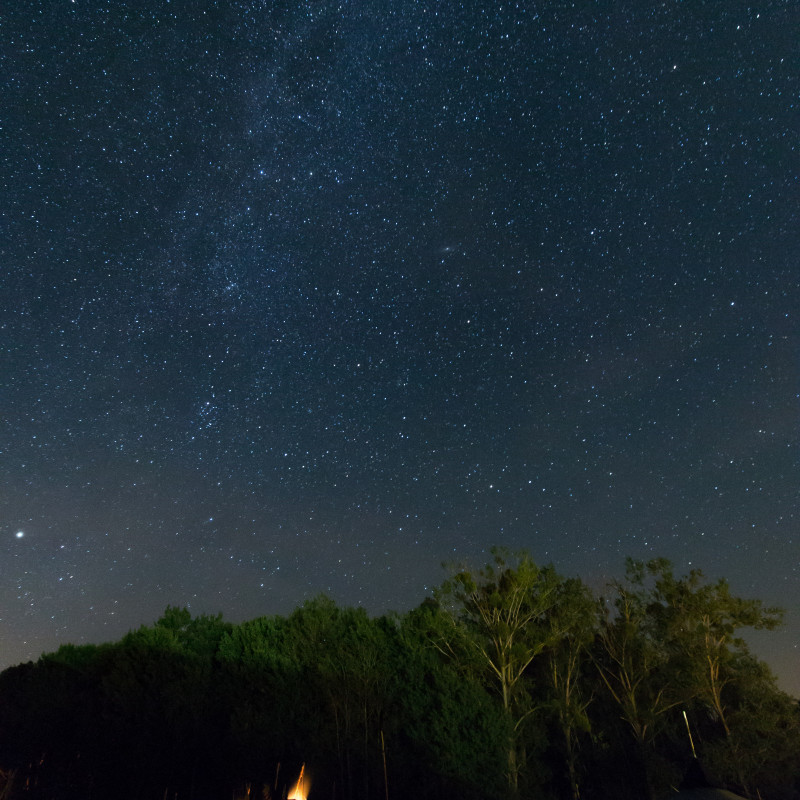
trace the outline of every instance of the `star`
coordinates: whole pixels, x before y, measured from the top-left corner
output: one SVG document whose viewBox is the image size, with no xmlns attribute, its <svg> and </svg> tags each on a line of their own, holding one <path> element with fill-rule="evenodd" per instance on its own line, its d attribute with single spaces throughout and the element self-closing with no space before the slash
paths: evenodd
<svg viewBox="0 0 800 800">
<path fill-rule="evenodd" d="M 796 484 L 796 317 L 795 116 L 791 70 L 795 44 L 775 2 L 747 21 L 759 30 L 743 44 L 730 8 L 718 3 L 698 20 L 681 4 L 635 4 L 608 20 L 579 3 L 533 15 L 520 4 L 452 4 L 432 15 L 426 4 L 399 0 L 373 25 L 356 4 L 321 4 L 325 19 L 298 3 L 275 17 L 233 3 L 225 14 L 126 16 L 92 5 L 62 25 L 56 3 L 46 25 L 20 5 L 8 23 L 17 61 L 0 79 L 13 117 L 4 172 L 4 269 L 0 270 L 0 360 L 4 382 L 0 475 L 11 581 L 0 582 L 0 609 L 8 609 L 1 668 L 71 641 L 102 641 L 158 618 L 168 604 L 238 620 L 289 611 L 319 591 L 376 612 L 414 608 L 442 578 L 440 563 L 454 556 L 479 563 L 493 544 L 528 549 L 535 558 L 600 585 L 621 575 L 625 557 L 663 556 L 730 581 L 735 592 L 789 608 L 785 630 L 771 633 L 762 653 L 799 695 L 794 644 L 800 636 Z M 80 589 L 56 607 L 48 598 L 55 553 Z"/>
</svg>

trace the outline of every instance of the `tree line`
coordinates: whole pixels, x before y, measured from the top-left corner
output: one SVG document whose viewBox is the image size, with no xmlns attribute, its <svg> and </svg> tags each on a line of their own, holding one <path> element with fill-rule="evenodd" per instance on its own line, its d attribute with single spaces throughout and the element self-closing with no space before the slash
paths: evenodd
<svg viewBox="0 0 800 800">
<path fill-rule="evenodd" d="M 308 797 L 341 800 L 460 797 L 469 800 L 509 798 L 595 799 L 662 797 L 674 792 L 691 766 L 699 764 L 713 782 L 753 799 L 784 800 L 800 797 L 800 706 L 778 688 L 767 666 L 750 653 L 740 633 L 747 629 L 772 629 L 781 622 L 781 610 L 733 595 L 726 581 L 708 582 L 698 569 L 678 578 L 668 560 L 627 561 L 624 579 L 612 582 L 600 598 L 578 578 L 564 578 L 551 566 L 539 566 L 529 554 L 494 549 L 491 562 L 480 569 L 450 567 L 448 579 L 418 606 L 405 614 L 370 617 L 362 608 L 343 608 L 321 595 L 286 616 L 265 616 L 239 624 L 169 606 L 159 620 L 106 645 L 63 645 L 58 651 L 0 672 L 0 800 L 282 798 L 303 771 Z"/>
</svg>

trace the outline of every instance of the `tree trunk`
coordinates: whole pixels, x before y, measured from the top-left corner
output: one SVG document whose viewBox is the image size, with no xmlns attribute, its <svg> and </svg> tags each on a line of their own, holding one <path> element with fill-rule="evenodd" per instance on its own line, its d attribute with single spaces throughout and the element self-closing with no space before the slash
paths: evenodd
<svg viewBox="0 0 800 800">
<path fill-rule="evenodd" d="M 513 739 L 509 747 L 508 758 L 508 774 L 509 786 L 511 797 L 517 798 L 519 792 L 519 769 L 517 761 L 517 756 L 516 743 Z"/>
<path fill-rule="evenodd" d="M 568 725 L 564 725 L 564 730 L 566 741 L 566 757 L 569 779 L 573 800 L 580 800 L 580 793 L 577 775 L 575 746 L 574 746 L 572 730 Z"/>
<path fill-rule="evenodd" d="M 653 800 L 654 795 L 650 780 L 649 755 L 647 748 L 647 744 L 642 740 L 636 741 L 637 759 L 640 769 L 640 790 L 643 800 Z"/>
</svg>

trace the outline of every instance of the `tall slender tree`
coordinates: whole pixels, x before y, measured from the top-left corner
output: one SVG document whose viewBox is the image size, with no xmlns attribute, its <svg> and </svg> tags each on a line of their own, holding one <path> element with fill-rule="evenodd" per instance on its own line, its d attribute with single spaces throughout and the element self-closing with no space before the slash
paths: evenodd
<svg viewBox="0 0 800 800">
<path fill-rule="evenodd" d="M 783 610 L 775 607 L 765 607 L 759 599 L 746 599 L 733 595 L 726 580 L 707 583 L 701 570 L 692 570 L 688 575 L 676 578 L 672 566 L 666 559 L 656 559 L 639 566 L 640 583 L 648 574 L 653 582 L 649 606 L 651 615 L 659 618 L 663 638 L 668 641 L 678 661 L 677 669 L 682 676 L 686 692 L 706 708 L 722 729 L 727 748 L 731 753 L 730 763 L 735 766 L 738 784 L 743 791 L 748 792 L 748 779 L 742 767 L 748 759 L 737 732 L 732 725 L 726 696 L 728 687 L 748 674 L 753 661 L 741 633 L 746 628 L 772 630 L 782 623 Z"/>
<path fill-rule="evenodd" d="M 644 565 L 629 559 L 626 563 L 626 582 L 616 581 L 611 583 L 612 596 L 607 602 L 601 623 L 595 662 L 598 674 L 631 734 L 639 772 L 639 790 L 643 796 L 652 796 L 653 792 L 649 764 L 651 752 L 649 747 L 666 713 L 684 700 L 685 696 L 677 682 L 682 678 L 670 662 L 674 654 L 664 634 L 663 619 L 654 613 L 648 592 L 643 585 Z"/>
<path fill-rule="evenodd" d="M 596 616 L 597 602 L 586 585 L 579 578 L 565 580 L 558 586 L 556 604 L 548 618 L 554 643 L 547 651 L 547 671 L 556 718 L 563 737 L 567 770 L 573 800 L 580 800 L 578 769 L 578 736 L 581 731 L 588 731 L 590 727 L 587 710 L 592 698 L 585 686 L 585 669 L 589 659 L 589 649 L 595 638 L 597 627 Z"/>
<path fill-rule="evenodd" d="M 548 615 L 556 602 L 560 579 L 552 566 L 539 567 L 527 552 L 512 554 L 502 548 L 492 548 L 493 561 L 476 572 L 461 567 L 436 593 L 436 597 L 450 613 L 450 619 L 463 633 L 458 642 L 475 656 L 499 695 L 504 711 L 511 723 L 512 735 L 508 745 L 507 762 L 509 788 L 513 796 L 518 794 L 520 775 L 524 767 L 524 755 L 520 752 L 519 743 L 523 724 L 533 709 L 525 702 L 526 694 L 522 690 L 524 676 L 530 665 L 557 637 L 549 624 Z"/>
<path fill-rule="evenodd" d="M 645 563 L 644 570 L 655 580 L 651 595 L 651 613 L 661 615 L 664 635 L 683 657 L 683 672 L 691 684 L 692 693 L 712 710 L 728 737 L 731 733 L 724 697 L 725 686 L 736 676 L 736 654 L 747 652 L 747 645 L 740 632 L 745 628 L 773 630 L 782 623 L 783 609 L 764 606 L 760 600 L 740 598 L 732 594 L 728 582 L 723 578 L 712 584 L 706 583 L 701 570 L 693 570 L 685 577 L 675 578 L 670 562 L 662 558 Z"/>
</svg>

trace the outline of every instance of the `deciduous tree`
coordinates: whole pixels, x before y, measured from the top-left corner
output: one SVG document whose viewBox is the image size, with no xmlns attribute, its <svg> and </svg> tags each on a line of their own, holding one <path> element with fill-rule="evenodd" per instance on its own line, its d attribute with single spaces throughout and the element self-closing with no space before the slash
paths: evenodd
<svg viewBox="0 0 800 800">
<path fill-rule="evenodd" d="M 556 602 L 560 579 L 552 566 L 539 567 L 528 553 L 522 552 L 513 555 L 500 548 L 493 548 L 493 562 L 476 572 L 462 567 L 436 592 L 436 597 L 450 613 L 452 621 L 464 634 L 457 642 L 471 652 L 483 666 L 488 678 L 495 687 L 513 731 L 508 747 L 507 760 L 509 787 L 514 795 L 518 792 L 520 772 L 524 766 L 518 744 L 521 728 L 532 709 L 525 703 L 522 682 L 528 667 L 557 636 L 549 625 L 548 615 Z"/>
</svg>

